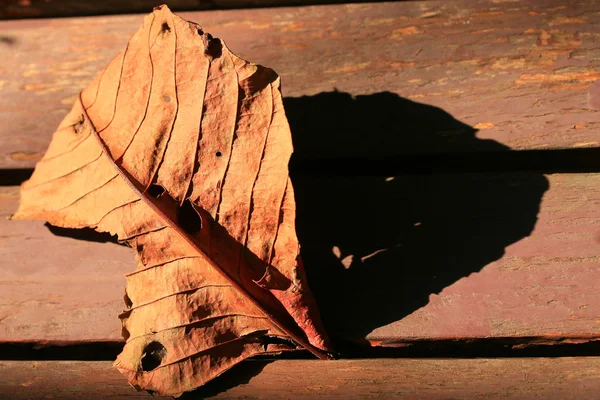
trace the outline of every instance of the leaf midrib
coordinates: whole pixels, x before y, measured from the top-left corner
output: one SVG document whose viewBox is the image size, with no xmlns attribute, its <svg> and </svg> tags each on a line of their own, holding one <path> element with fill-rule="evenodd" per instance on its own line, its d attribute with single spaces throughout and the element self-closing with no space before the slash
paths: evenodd
<svg viewBox="0 0 600 400">
<path fill-rule="evenodd" d="M 139 196 L 142 201 L 154 211 L 156 215 L 163 220 L 166 225 L 172 229 L 189 245 L 190 245 L 199 256 L 226 279 L 232 286 L 265 315 L 276 328 L 283 332 L 300 345 L 317 357 L 324 360 L 329 358 L 325 352 L 312 345 L 305 339 L 283 324 L 274 316 L 270 313 L 233 278 L 199 248 L 196 242 L 175 223 L 163 213 L 161 209 L 152 201 L 148 197 L 145 192 L 140 190 L 130 177 L 128 173 L 119 166 L 115 162 L 110 155 L 110 151 L 99 135 L 94 124 L 87 113 L 87 111 L 83 106 L 80 92 L 78 99 L 82 106 L 82 112 L 85 118 L 89 121 L 91 133 L 97 141 L 105 157 L 107 157 L 119 175 L 134 192 Z"/>
</svg>

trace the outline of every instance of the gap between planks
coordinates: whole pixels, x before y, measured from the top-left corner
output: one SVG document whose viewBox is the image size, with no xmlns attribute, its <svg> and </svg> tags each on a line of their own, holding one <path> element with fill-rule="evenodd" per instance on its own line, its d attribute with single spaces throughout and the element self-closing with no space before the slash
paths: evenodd
<svg viewBox="0 0 600 400">
<path fill-rule="evenodd" d="M 600 355 L 600 335 L 589 335 L 560 335 L 483 338 L 444 338 L 417 340 L 391 338 L 387 340 L 346 342 L 338 342 L 335 349 L 339 359 L 356 359 L 371 358 L 375 359 L 406 358 L 443 358 L 466 359 L 470 358 L 581 357 Z M 0 361 L 113 361 L 123 349 L 124 341 L 73 341 L 39 340 L 37 341 L 14 341 L 0 342 Z M 274 360 L 285 359 L 296 359 L 315 360 L 314 356 L 305 350 L 292 353 L 285 353 L 279 356 L 267 356 L 258 358 Z"/>
<path fill-rule="evenodd" d="M 570 173 L 589 173 L 600 172 L 600 148 L 585 148 L 580 149 L 546 150 L 527 150 L 487 153 L 441 154 L 403 155 L 379 158 L 343 158 L 317 159 L 303 158 L 293 155 L 290 164 L 290 174 L 293 179 L 338 177 L 339 178 L 366 177 L 385 177 L 410 174 L 473 173 L 506 173 L 527 172 L 545 174 Z M 0 186 L 12 186 L 21 184 L 33 174 L 33 168 L 19 168 L 17 169 L 0 169 Z"/>
</svg>

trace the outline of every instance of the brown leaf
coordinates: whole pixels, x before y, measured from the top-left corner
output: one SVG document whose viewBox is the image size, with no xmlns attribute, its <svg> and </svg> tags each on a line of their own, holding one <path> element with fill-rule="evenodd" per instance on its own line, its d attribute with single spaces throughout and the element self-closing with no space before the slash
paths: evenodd
<svg viewBox="0 0 600 400">
<path fill-rule="evenodd" d="M 173 15 L 166 6 L 157 7 L 130 40 L 124 52 L 116 56 L 105 70 L 87 87 L 55 133 L 46 154 L 38 164 L 30 180 L 22 184 L 20 208 L 13 218 L 42 218 L 57 226 L 80 228 L 87 227 L 115 234 L 137 251 L 138 267 L 127 276 L 126 303 L 128 308 L 121 316 L 126 346 L 114 364 L 134 386 L 164 394 L 176 395 L 200 386 L 242 360 L 255 355 L 305 348 L 324 359 L 328 348 L 315 303 L 306 285 L 295 229 L 295 202 L 287 168 L 293 145 L 279 90 L 279 77 L 271 70 L 245 61 L 233 55 L 220 39 L 214 39 L 197 25 Z"/>
</svg>

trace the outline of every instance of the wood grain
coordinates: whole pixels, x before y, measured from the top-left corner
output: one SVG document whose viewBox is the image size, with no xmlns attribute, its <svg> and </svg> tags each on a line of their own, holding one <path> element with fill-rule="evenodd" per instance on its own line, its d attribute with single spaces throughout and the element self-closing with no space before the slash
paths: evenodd
<svg viewBox="0 0 600 400">
<path fill-rule="evenodd" d="M 89 2 L 82 0 L 5 0 L 0 6 L 0 19 L 42 18 L 59 17 L 71 17 L 101 15 L 108 15 L 132 13 L 144 13 L 161 3 L 150 0 L 130 0 L 125 2 L 116 0 L 111 0 L 100 2 Z M 204 1 L 192 0 L 169 0 L 168 5 L 173 11 L 184 11 L 262 7 L 301 6 L 315 4 L 347 3 L 347 0 L 208 0 Z M 356 0 L 352 2 L 364 2 L 364 0 Z"/>
<path fill-rule="evenodd" d="M 198 22 L 215 36 L 225 39 L 232 51 L 247 59 L 273 68 L 281 75 L 286 107 L 299 97 L 306 101 L 315 100 L 315 95 L 336 90 L 353 96 L 389 92 L 391 96 L 439 107 L 472 130 L 446 130 L 444 126 L 432 126 L 425 139 L 403 147 L 382 145 L 374 155 L 373 148 L 359 149 L 357 155 L 374 157 L 382 155 L 489 151 L 488 147 L 462 140 L 465 136 L 496 140 L 503 149 L 542 149 L 599 147 L 600 74 L 600 35 L 597 31 L 599 1 L 534 1 L 523 3 L 463 0 L 450 2 L 409 2 L 337 5 L 288 8 L 182 13 L 183 17 Z M 33 166 L 45 150 L 52 132 L 72 104 L 76 95 L 125 45 L 128 38 L 141 23 L 141 16 L 122 15 L 107 17 L 6 21 L 0 22 L 0 55 L 3 60 L 0 75 L 0 168 L 25 168 Z M 364 112 L 365 121 L 372 121 L 363 134 L 386 128 L 390 137 L 412 133 L 414 126 L 405 127 L 402 117 L 408 114 L 400 100 L 386 102 Z M 393 130 L 387 125 L 382 127 L 367 113 L 374 109 L 382 115 L 398 116 Z M 338 154 L 332 148 L 312 156 L 334 157 Z"/>
<path fill-rule="evenodd" d="M 391 398 L 414 399 L 546 399 L 550 400 L 587 398 L 600 389 L 600 357 L 582 357 L 578 358 L 482 359 L 442 359 L 436 360 L 390 359 L 341 360 L 335 361 L 281 360 L 269 363 L 258 361 L 248 361 L 259 374 L 248 376 L 234 388 L 227 384 L 182 397 L 186 399 L 204 398 L 207 393 L 217 399 L 387 399 Z M 109 362 L 36 362 L 0 361 L 0 368 L 3 378 L 0 382 L 0 392 L 14 400 L 32 399 L 47 396 L 56 399 L 113 399 L 152 398 L 144 393 L 136 393 L 112 367 Z M 151 397 L 161 399 L 168 397 Z"/>
<path fill-rule="evenodd" d="M 600 338 L 600 301 L 599 232 L 600 174 L 544 174 L 498 174 L 423 175 L 335 180 L 294 180 L 298 209 L 298 231 L 309 281 L 331 335 L 339 339 L 393 346 L 406 341 L 452 338 L 560 337 L 594 340 Z M 53 235 L 40 221 L 8 221 L 5 217 L 17 209 L 18 187 L 3 187 L 0 196 L 0 257 L 4 262 L 0 274 L 0 341 L 120 341 L 120 325 L 116 316 L 123 308 L 124 275 L 135 264 L 133 250 L 110 243 L 91 242 Z M 360 218 L 355 210 L 372 210 L 372 218 Z"/>
</svg>

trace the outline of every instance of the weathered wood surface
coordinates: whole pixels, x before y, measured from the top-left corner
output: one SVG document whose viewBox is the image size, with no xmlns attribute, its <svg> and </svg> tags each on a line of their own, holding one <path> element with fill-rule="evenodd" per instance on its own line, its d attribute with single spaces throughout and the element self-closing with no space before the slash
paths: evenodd
<svg viewBox="0 0 600 400">
<path fill-rule="evenodd" d="M 425 175 L 333 180 L 294 180 L 298 204 L 298 228 L 309 281 L 333 338 L 388 345 L 419 339 L 510 337 L 532 336 L 600 339 L 600 206 L 600 174 L 487 174 Z M 134 268 L 133 250 L 111 243 L 98 243 L 53 235 L 42 221 L 9 221 L 5 218 L 18 207 L 18 187 L 0 187 L 0 341 L 87 340 L 120 340 L 120 326 L 116 315 L 123 309 L 124 274 Z M 361 218 L 356 210 L 371 210 L 371 218 Z"/>
<path fill-rule="evenodd" d="M 554 400 L 594 398 L 600 387 L 600 357 L 583 357 L 579 358 L 481 359 L 442 359 L 438 360 L 388 359 L 343 360 L 335 361 L 282 360 L 269 363 L 258 361 L 247 361 L 242 367 L 253 367 L 255 376 L 251 373 L 222 376 L 232 381 L 211 385 L 210 389 L 182 396 L 184 400 L 204 398 L 203 395 L 216 395 L 215 399 L 393 399 L 517 399 L 521 400 L 538 399 Z M 147 394 L 135 392 L 109 362 L 34 362 L 0 361 L 0 394 L 14 400 L 48 398 L 64 400 L 71 399 L 114 399 L 151 398 L 166 399 L 170 397 L 151 397 Z"/>
<path fill-rule="evenodd" d="M 182 13 L 183 17 L 200 23 L 215 36 L 224 38 L 234 52 L 250 60 L 274 68 L 282 77 L 284 95 L 302 99 L 286 99 L 287 112 L 306 113 L 307 105 L 319 105 L 320 115 L 312 118 L 332 128 L 334 138 L 344 138 L 342 129 L 335 129 L 350 95 L 371 95 L 382 92 L 392 92 L 386 95 L 361 97 L 354 111 L 366 116 L 360 128 L 363 136 L 385 129 L 388 141 L 375 146 L 356 146 L 357 157 L 406 153 L 495 151 L 505 149 L 535 149 L 597 147 L 600 139 L 600 34 L 598 30 L 600 1 L 571 1 L 490 2 L 486 0 L 462 0 L 339 5 L 268 9 Z M 0 160 L 0 168 L 24 168 L 33 166 L 45 150 L 52 132 L 71 106 L 76 96 L 124 45 L 143 20 L 137 15 L 106 17 L 9 21 L 0 22 Z M 404 118 L 415 109 L 402 98 L 439 107 L 472 129 L 450 129 L 442 123 L 432 125 L 426 133 L 420 126 L 405 124 Z M 314 151 L 312 157 L 335 157 L 339 148 L 332 142 Z M 349 94 L 324 103 L 314 95 L 335 90 Z M 484 140 L 472 141 L 475 130 L 478 139 L 494 139 L 499 145 L 489 147 Z M 361 137 L 351 137 L 345 141 L 358 141 Z M 304 107 L 294 110 L 294 102 Z"/>
<path fill-rule="evenodd" d="M 0 19 L 42 18 L 57 17 L 69 17 L 134 13 L 144 13 L 162 3 L 152 0 L 130 0 L 126 1 L 112 0 L 107 0 L 99 2 L 92 2 L 84 0 L 4 0 L 0 5 Z M 183 11 L 242 8 L 255 7 L 298 6 L 318 4 L 348 3 L 348 0 L 208 0 L 204 1 L 192 0 L 172 0 L 164 2 L 174 11 Z M 353 2 L 364 2 L 364 0 L 354 0 Z"/>
<path fill-rule="evenodd" d="M 100 15 L 145 12 L 158 4 L 157 2 L 145 0 L 135 0 L 123 1 L 111 0 L 99 2 L 90 2 L 78 0 L 55 0 L 51 1 L 43 0 L 4 0 L 0 5 L 0 19 L 41 18 L 55 17 Z M 206 9 L 210 7 L 210 3 L 199 2 L 195 0 L 173 0 L 173 9 Z M 207 5 L 203 8 L 200 7 L 203 3 Z"/>
<path fill-rule="evenodd" d="M 173 399 L 169 396 L 163 396 L 151 397 L 147 392 L 136 392 L 134 388 L 128 385 L 126 379 L 113 367 L 111 362 L 98 362 L 58 361 L 34 362 L 22 361 L 0 361 L 0 373 L 2 377 L 0 381 L 0 397 L 13 400 L 54 399 L 59 400 L 78 399 L 100 400 L 104 399 L 117 400 L 140 399 Z"/>
</svg>

